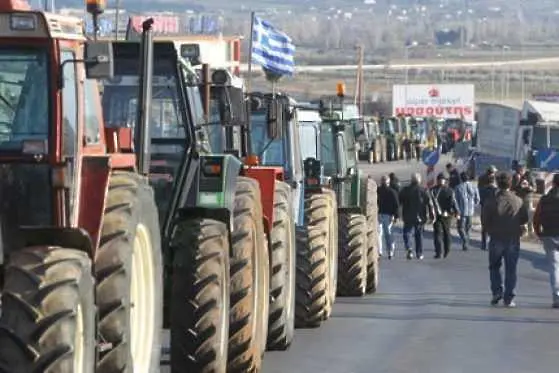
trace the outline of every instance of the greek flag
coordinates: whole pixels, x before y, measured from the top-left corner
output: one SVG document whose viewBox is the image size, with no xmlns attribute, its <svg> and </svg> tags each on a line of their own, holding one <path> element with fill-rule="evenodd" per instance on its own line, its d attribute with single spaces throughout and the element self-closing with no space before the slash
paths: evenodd
<svg viewBox="0 0 559 373">
<path fill-rule="evenodd" d="M 292 75 L 294 71 L 294 60 L 293 56 L 295 51 L 295 47 L 292 42 L 291 38 L 283 32 L 278 30 L 268 22 L 254 16 L 251 58 L 253 63 L 259 64 L 265 69 L 273 73 L 280 75 Z"/>
</svg>

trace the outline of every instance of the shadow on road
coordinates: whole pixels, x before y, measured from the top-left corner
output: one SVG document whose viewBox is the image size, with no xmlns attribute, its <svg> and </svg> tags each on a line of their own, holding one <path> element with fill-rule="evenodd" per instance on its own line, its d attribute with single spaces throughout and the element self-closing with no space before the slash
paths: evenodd
<svg viewBox="0 0 559 373">
<path fill-rule="evenodd" d="M 378 296 L 363 298 L 337 298 L 336 302 L 341 304 L 352 305 L 368 305 L 383 306 L 406 307 L 415 307 L 438 306 L 448 307 L 471 308 L 491 308 L 486 294 L 481 295 L 485 300 L 466 300 L 467 296 L 460 294 L 456 294 L 448 295 L 449 298 L 445 299 L 445 295 L 437 294 L 437 297 L 423 297 L 419 294 L 413 294 L 409 293 L 409 299 L 400 299 L 406 294 L 399 294 L 398 299 L 392 298 L 386 298 L 394 295 L 392 294 L 379 294 Z M 536 309 L 541 310 L 550 308 L 541 303 L 522 302 L 522 309 Z M 548 300 L 544 297 L 531 297 L 537 299 Z M 478 293 L 477 297 L 481 296 Z"/>
<path fill-rule="evenodd" d="M 557 325 L 559 324 L 559 320 L 554 320 L 529 317 L 523 317 L 510 315 L 488 316 L 471 316 L 450 314 L 452 315 L 431 312 L 425 313 L 419 312 L 411 314 L 402 315 L 383 313 L 364 313 L 338 312 L 332 315 L 332 318 L 356 319 L 378 319 L 400 321 L 440 320 L 459 321 L 486 322 L 520 323 L 533 324 L 544 324 Z M 514 313 L 518 310 L 504 310 L 508 313 Z"/>
<path fill-rule="evenodd" d="M 520 257 L 522 259 L 529 261 L 533 268 L 536 269 L 547 272 L 548 271 L 547 262 L 545 256 L 541 253 L 537 253 L 529 251 L 521 250 Z"/>
</svg>

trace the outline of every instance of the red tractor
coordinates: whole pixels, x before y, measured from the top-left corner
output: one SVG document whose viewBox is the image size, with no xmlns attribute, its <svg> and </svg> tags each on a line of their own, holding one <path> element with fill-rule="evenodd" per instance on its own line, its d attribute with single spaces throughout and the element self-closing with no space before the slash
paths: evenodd
<svg viewBox="0 0 559 373">
<path fill-rule="evenodd" d="M 111 78 L 113 68 L 112 49 L 109 43 L 85 40 L 83 20 L 39 11 L 31 11 L 27 4 L 18 1 L 2 0 L 0 4 L 0 120 L 0 185 L 1 253 L 3 274 L 0 328 L 0 371 L 14 373 L 46 372 L 69 373 L 94 372 L 150 372 L 158 370 L 162 313 L 162 263 L 160 230 L 153 190 L 148 179 L 150 156 L 148 138 L 151 76 L 149 53 L 142 59 L 141 99 L 136 110 L 139 125 L 134 136 L 129 128 L 105 129 L 97 80 Z M 103 11 L 104 1 L 87 1 L 87 8 L 95 17 Z M 145 22 L 146 35 L 151 23 Z"/>
</svg>

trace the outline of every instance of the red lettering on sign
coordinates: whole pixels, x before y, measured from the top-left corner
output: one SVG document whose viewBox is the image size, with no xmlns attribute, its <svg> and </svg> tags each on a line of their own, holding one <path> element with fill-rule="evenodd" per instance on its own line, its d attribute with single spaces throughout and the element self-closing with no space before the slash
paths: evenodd
<svg viewBox="0 0 559 373">
<path fill-rule="evenodd" d="M 421 117 L 422 116 L 449 117 L 465 117 L 473 115 L 473 108 L 470 106 L 422 106 L 420 107 L 397 107 L 394 109 L 395 115 L 408 115 Z"/>
</svg>

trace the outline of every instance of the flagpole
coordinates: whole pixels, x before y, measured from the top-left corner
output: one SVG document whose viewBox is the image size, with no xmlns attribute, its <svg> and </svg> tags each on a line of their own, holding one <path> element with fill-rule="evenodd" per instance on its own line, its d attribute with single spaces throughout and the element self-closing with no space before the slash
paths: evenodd
<svg viewBox="0 0 559 373">
<path fill-rule="evenodd" d="M 251 92 L 252 80 L 252 58 L 253 40 L 254 22 L 255 16 L 255 12 L 253 11 L 252 10 L 251 15 L 250 33 L 249 44 L 248 69 L 247 82 L 247 94 Z"/>
</svg>

